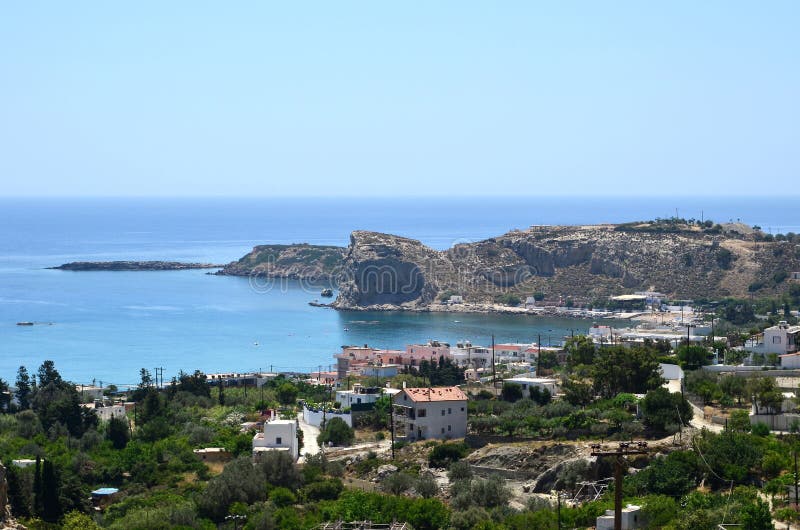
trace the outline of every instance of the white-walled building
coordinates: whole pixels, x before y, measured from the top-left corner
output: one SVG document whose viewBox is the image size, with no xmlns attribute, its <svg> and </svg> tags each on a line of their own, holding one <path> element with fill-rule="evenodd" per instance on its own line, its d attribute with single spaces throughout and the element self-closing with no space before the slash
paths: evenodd
<svg viewBox="0 0 800 530">
<path fill-rule="evenodd" d="M 641 507 L 629 504 L 621 510 L 621 528 L 624 530 L 632 530 L 645 527 L 641 515 Z M 605 515 L 599 516 L 596 521 L 596 530 L 614 530 L 614 510 L 606 510 Z"/>
<path fill-rule="evenodd" d="M 764 351 L 781 355 L 795 352 L 798 348 L 798 334 L 800 334 L 800 326 L 791 326 L 785 321 L 781 321 L 778 325 L 767 328 L 763 332 L 764 338 L 763 343 Z"/>
<path fill-rule="evenodd" d="M 800 353 L 792 353 L 788 354 L 784 354 L 779 356 L 780 362 L 780 366 L 785 369 L 800 369 Z"/>
<path fill-rule="evenodd" d="M 86 403 L 81 405 L 86 409 L 93 410 L 100 420 L 105 421 L 109 421 L 114 417 L 122 418 L 126 417 L 126 407 L 123 403 L 105 404 L 101 402 L 97 401 L 93 403 Z"/>
<path fill-rule="evenodd" d="M 537 387 L 541 390 L 548 390 L 551 395 L 556 395 L 559 391 L 558 382 L 556 379 L 548 378 L 542 378 L 522 376 L 515 376 L 515 377 L 504 379 L 504 383 L 513 383 L 522 387 L 523 395 L 527 397 L 532 387 Z"/>
<path fill-rule="evenodd" d="M 263 431 L 255 434 L 252 443 L 253 460 L 258 460 L 261 454 L 268 451 L 284 451 L 291 455 L 294 460 L 297 460 L 299 456 L 299 449 L 297 437 L 297 420 L 286 420 L 274 419 L 265 423 Z"/>
<path fill-rule="evenodd" d="M 438 439 L 461 438 L 465 436 L 467 431 L 467 396 L 459 387 L 451 387 L 423 388 L 406 388 L 402 390 L 393 397 L 393 419 L 396 439 L 412 441 L 433 438 Z"/>
<path fill-rule="evenodd" d="M 359 384 L 355 384 L 352 390 L 336 390 L 336 401 L 340 403 L 341 408 L 352 408 L 353 405 L 368 404 L 375 403 L 382 395 L 386 394 L 393 395 L 401 391 L 397 389 L 380 387 L 365 387 Z"/>
</svg>

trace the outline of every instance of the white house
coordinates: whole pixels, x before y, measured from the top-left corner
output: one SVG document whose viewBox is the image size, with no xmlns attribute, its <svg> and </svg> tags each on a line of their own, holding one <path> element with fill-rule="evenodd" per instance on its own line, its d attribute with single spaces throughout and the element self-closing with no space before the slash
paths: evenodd
<svg viewBox="0 0 800 530">
<path fill-rule="evenodd" d="M 291 455 L 294 460 L 297 460 L 299 456 L 299 450 L 297 436 L 297 420 L 284 420 L 275 419 L 265 422 L 263 432 L 255 433 L 252 443 L 253 458 L 257 461 L 264 452 L 271 451 L 284 451 Z"/>
<path fill-rule="evenodd" d="M 798 334 L 800 334 L 800 326 L 791 326 L 785 321 L 781 321 L 777 325 L 765 329 L 763 333 L 763 341 L 753 346 L 745 348 L 750 351 L 758 353 L 775 353 L 779 355 L 783 355 L 795 352 L 798 348 Z"/>
<path fill-rule="evenodd" d="M 645 527 L 641 515 L 641 507 L 629 504 L 621 510 L 621 528 L 624 530 L 632 530 Z M 605 515 L 599 516 L 596 521 L 596 530 L 614 530 L 614 510 L 606 510 Z"/>
<path fill-rule="evenodd" d="M 98 401 L 95 402 L 82 404 L 83 407 L 94 411 L 100 420 L 105 421 L 110 421 L 113 417 L 124 418 L 126 415 L 126 408 L 124 404 L 118 403 L 106 405 Z"/>
<path fill-rule="evenodd" d="M 382 395 L 387 394 L 393 395 L 401 391 L 392 388 L 374 387 L 365 387 L 359 384 L 355 384 L 352 390 L 340 390 L 336 391 L 336 399 L 340 404 L 342 408 L 352 408 L 353 405 L 368 404 L 375 403 Z"/>
<path fill-rule="evenodd" d="M 548 390 L 552 396 L 559 392 L 558 382 L 556 379 L 548 378 L 543 378 L 520 376 L 510 378 L 504 379 L 504 383 L 513 383 L 522 387 L 523 395 L 527 396 L 531 388 L 537 387 L 541 390 Z"/>
<path fill-rule="evenodd" d="M 767 351 L 782 354 L 787 354 L 797 351 L 798 342 L 797 341 L 797 336 L 800 331 L 800 326 L 790 326 L 786 321 L 782 321 L 777 325 L 764 329 L 764 345 Z"/>
<path fill-rule="evenodd" d="M 393 410 L 392 419 L 394 423 L 395 435 L 397 439 L 410 441 L 434 438 L 438 439 L 461 438 L 465 436 L 467 431 L 467 397 L 459 387 L 450 387 L 422 388 L 406 388 L 402 390 L 393 397 Z"/>
</svg>

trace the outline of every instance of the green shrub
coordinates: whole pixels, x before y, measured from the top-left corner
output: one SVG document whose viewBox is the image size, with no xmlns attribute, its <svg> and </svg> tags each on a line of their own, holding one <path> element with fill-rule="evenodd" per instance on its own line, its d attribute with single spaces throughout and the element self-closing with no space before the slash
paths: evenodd
<svg viewBox="0 0 800 530">
<path fill-rule="evenodd" d="M 448 468 L 454 462 L 458 461 L 469 453 L 469 448 L 464 442 L 451 442 L 441 444 L 433 448 L 429 456 L 429 466 L 433 468 Z"/>
</svg>

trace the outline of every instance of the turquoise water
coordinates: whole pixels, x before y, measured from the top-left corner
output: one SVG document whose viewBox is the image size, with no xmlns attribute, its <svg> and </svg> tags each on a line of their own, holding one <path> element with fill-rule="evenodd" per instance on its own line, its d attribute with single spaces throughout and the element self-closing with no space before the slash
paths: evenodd
<svg viewBox="0 0 800 530">
<path fill-rule="evenodd" d="M 0 200 L 0 377 L 11 381 L 21 363 L 33 371 L 45 359 L 52 359 L 64 376 L 78 382 L 101 381 L 120 385 L 137 383 L 139 368 L 163 367 L 167 379 L 180 370 L 231 371 L 266 369 L 309 371 L 333 363 L 332 355 L 343 344 L 365 344 L 394 349 L 431 339 L 488 343 L 493 333 L 499 341 L 534 341 L 540 333 L 543 343 L 556 343 L 572 332 L 584 332 L 591 322 L 526 316 L 339 312 L 307 306 L 319 292 L 307 292 L 294 282 L 276 282 L 268 292 L 253 289 L 246 278 L 210 276 L 203 271 L 130 272 L 68 272 L 43 269 L 72 260 L 159 259 L 224 262 L 239 258 L 255 244 L 303 242 L 346 245 L 351 229 L 366 228 L 415 237 L 436 248 L 446 248 L 455 242 L 480 239 L 532 224 L 611 222 L 667 216 L 674 210 L 673 199 L 641 199 L 624 205 L 599 203 L 590 199 L 529 199 L 356 201 L 352 200 L 116 200 Z M 680 199 L 684 216 L 718 219 L 741 217 L 745 222 L 800 233 L 793 212 L 781 202 L 764 199 L 742 201 L 698 199 L 694 202 Z M 19 320 L 42 323 L 31 327 L 15 326 Z"/>
</svg>

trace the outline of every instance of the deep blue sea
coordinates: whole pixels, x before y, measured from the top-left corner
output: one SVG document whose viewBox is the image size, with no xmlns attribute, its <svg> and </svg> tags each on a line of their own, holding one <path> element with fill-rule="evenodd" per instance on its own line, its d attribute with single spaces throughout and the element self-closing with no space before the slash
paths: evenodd
<svg viewBox="0 0 800 530">
<path fill-rule="evenodd" d="M 278 282 L 267 292 L 253 290 L 246 278 L 210 276 L 203 270 L 155 272 L 71 272 L 44 269 L 70 261 L 133 260 L 175 260 L 225 263 L 239 258 L 257 244 L 302 242 L 346 245 L 352 229 L 370 229 L 412 237 L 441 250 L 459 242 L 479 240 L 536 224 L 580 224 L 629 221 L 675 216 L 721 221 L 740 220 L 773 232 L 800 232 L 800 220 L 795 212 L 796 198 L 688 198 L 684 197 L 462 198 L 421 199 L 0 199 L 0 377 L 12 381 L 20 364 L 33 372 L 44 359 L 52 359 L 63 376 L 77 382 L 136 384 L 139 368 L 163 367 L 166 380 L 180 370 L 237 371 L 264 369 L 310 371 L 333 363 L 332 355 L 344 344 L 365 344 L 394 349 L 429 339 L 452 341 L 465 338 L 487 344 L 494 333 L 498 341 L 534 341 L 537 335 L 555 344 L 572 331 L 584 332 L 590 322 L 521 316 L 339 312 L 307 306 L 308 301 L 319 296 L 291 282 Z M 15 326 L 19 320 L 42 323 L 31 327 Z"/>
</svg>

